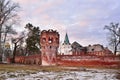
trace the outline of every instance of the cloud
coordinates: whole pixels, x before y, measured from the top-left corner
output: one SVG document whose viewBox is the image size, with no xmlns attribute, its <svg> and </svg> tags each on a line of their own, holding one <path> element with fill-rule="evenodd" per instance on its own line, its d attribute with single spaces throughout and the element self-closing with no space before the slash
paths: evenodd
<svg viewBox="0 0 120 80">
<path fill-rule="evenodd" d="M 45 2 L 38 6 L 38 7 L 35 11 L 36 16 L 37 15 L 43 13 L 41 14 L 48 12 L 46 11 L 51 11 L 51 8 L 53 8 L 61 4 L 62 4 L 63 0 L 59 0 L 53 1 L 55 0 L 51 0 L 47 1 L 43 1 Z"/>
<path fill-rule="evenodd" d="M 12 1 L 17 2 L 22 5 L 35 4 L 41 1 L 39 0 L 14 0 Z"/>
<path fill-rule="evenodd" d="M 106 34 L 103 29 L 104 27 L 104 25 L 108 24 L 111 22 L 116 22 L 120 21 L 120 15 L 119 17 L 120 11 L 119 12 L 120 5 L 120 1 L 116 0 L 68 0 L 70 1 L 66 0 L 14 0 L 15 2 L 19 2 L 21 7 L 22 7 L 22 11 L 20 11 L 19 15 L 21 16 L 23 21 L 22 25 L 24 26 L 29 22 L 36 26 L 40 26 L 41 29 L 50 29 L 52 28 L 58 30 L 61 36 L 61 39 L 63 42 L 65 34 L 67 31 L 71 42 L 76 41 L 77 41 L 84 45 L 96 43 L 106 44 L 105 38 L 105 34 Z"/>
</svg>

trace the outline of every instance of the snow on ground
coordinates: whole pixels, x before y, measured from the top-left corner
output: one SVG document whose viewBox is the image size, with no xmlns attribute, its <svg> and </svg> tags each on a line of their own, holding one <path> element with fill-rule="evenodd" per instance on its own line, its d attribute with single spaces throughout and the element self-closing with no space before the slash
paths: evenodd
<svg viewBox="0 0 120 80">
<path fill-rule="evenodd" d="M 119 71 L 115 70 L 107 69 L 102 70 L 100 69 L 87 69 L 84 71 L 69 71 L 53 72 L 40 72 L 42 71 L 38 72 L 23 71 L 9 72 L 4 72 L 0 71 L 0 80 L 120 80 L 120 79 L 117 79 L 116 76 L 118 73 L 120 77 L 120 75 Z"/>
</svg>

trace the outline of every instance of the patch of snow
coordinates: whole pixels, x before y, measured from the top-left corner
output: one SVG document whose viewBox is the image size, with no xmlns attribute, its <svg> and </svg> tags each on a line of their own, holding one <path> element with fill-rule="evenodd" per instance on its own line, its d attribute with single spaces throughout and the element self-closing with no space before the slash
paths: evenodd
<svg viewBox="0 0 120 80">
<path fill-rule="evenodd" d="M 107 69 L 103 70 L 95 69 L 88 69 L 85 71 L 69 71 L 53 72 L 42 72 L 32 73 L 28 73 L 24 71 L 21 71 L 17 72 L 19 71 L 13 72 L 5 72 L 3 73 L 2 71 L 2 76 L 0 73 L 0 77 L 4 76 L 6 80 L 120 80 L 115 78 L 117 77 L 115 77 L 117 72 L 117 70 L 111 70 Z M 13 76 L 10 76 L 11 75 Z"/>
</svg>

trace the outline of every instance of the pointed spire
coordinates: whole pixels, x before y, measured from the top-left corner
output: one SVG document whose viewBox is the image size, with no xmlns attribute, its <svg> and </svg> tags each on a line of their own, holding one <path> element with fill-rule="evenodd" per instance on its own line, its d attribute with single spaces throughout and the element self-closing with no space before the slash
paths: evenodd
<svg viewBox="0 0 120 80">
<path fill-rule="evenodd" d="M 67 34 L 67 32 L 65 36 L 64 43 L 62 44 L 70 44 L 69 39 Z"/>
</svg>

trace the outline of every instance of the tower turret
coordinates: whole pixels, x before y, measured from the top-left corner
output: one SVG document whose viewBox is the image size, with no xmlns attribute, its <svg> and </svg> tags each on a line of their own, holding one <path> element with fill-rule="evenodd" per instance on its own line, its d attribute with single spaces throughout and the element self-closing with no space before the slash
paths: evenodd
<svg viewBox="0 0 120 80">
<path fill-rule="evenodd" d="M 41 48 L 42 58 L 42 65 L 55 65 L 56 63 L 56 56 L 58 51 L 59 43 L 59 33 L 58 32 L 51 29 L 50 30 L 46 31 L 48 30 L 44 30 L 41 32 L 40 41 Z"/>
</svg>

